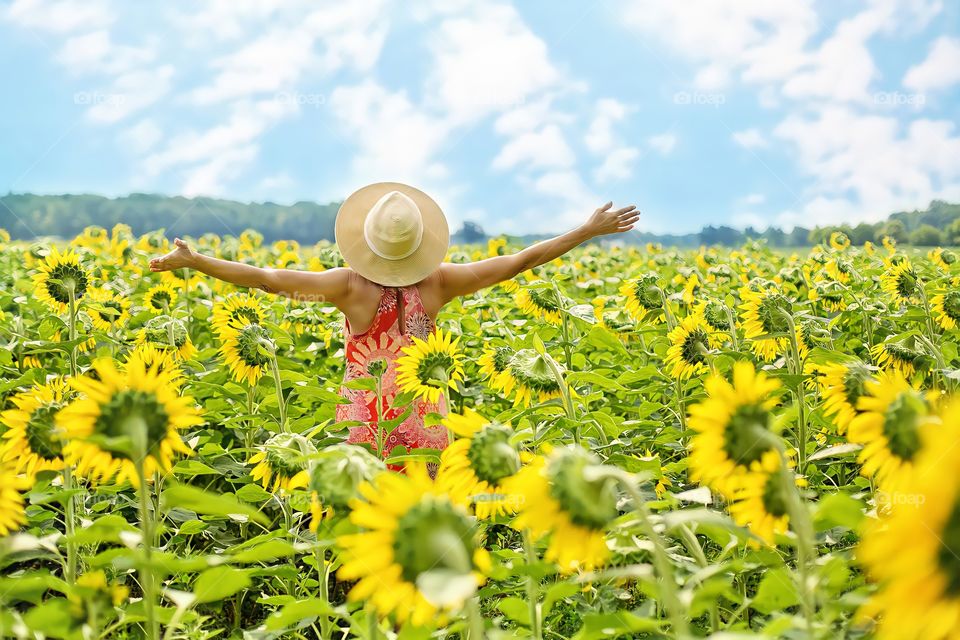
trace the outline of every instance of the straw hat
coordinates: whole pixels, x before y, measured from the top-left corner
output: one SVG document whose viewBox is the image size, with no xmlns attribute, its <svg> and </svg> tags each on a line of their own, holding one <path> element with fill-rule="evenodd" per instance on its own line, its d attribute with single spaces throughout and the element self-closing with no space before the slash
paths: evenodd
<svg viewBox="0 0 960 640">
<path fill-rule="evenodd" d="M 418 189 L 401 183 L 383 182 L 365 186 L 350 195 L 340 207 L 335 224 L 335 238 L 340 251 L 350 268 L 369 280 L 382 285 L 397 287 L 411 285 L 424 279 L 440 265 L 446 254 L 449 241 L 449 230 L 445 216 L 434 200 Z"/>
</svg>

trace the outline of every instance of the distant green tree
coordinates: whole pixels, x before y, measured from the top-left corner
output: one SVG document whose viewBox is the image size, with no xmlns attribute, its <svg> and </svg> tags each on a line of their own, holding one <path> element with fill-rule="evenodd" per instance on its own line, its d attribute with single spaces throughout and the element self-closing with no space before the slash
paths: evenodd
<svg viewBox="0 0 960 640">
<path fill-rule="evenodd" d="M 876 225 L 868 223 L 861 223 L 850 230 L 849 234 L 852 244 L 857 245 L 862 245 L 868 241 L 873 241 L 876 235 Z"/>
<path fill-rule="evenodd" d="M 908 240 L 908 233 L 905 225 L 900 219 L 895 219 L 887 222 L 880 227 L 875 237 L 876 242 L 882 241 L 883 237 L 888 236 L 892 238 L 898 243 L 906 243 Z"/>
<path fill-rule="evenodd" d="M 960 217 L 951 223 L 947 228 L 944 235 L 944 243 L 953 246 L 960 246 Z"/>
<path fill-rule="evenodd" d="M 910 243 L 915 246 L 938 246 L 943 244 L 943 234 L 940 230 L 933 226 L 925 223 L 913 231 L 910 235 Z"/>
</svg>

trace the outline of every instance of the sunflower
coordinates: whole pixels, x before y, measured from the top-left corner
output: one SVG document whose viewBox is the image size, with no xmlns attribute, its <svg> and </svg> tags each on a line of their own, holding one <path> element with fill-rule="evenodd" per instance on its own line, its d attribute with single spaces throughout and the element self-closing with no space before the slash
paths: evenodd
<svg viewBox="0 0 960 640">
<path fill-rule="evenodd" d="M 404 355 L 397 360 L 397 383 L 401 391 L 413 391 L 415 395 L 433 403 L 438 402 L 445 389 L 456 387 L 456 382 L 463 379 L 464 374 L 462 353 L 458 350 L 459 337 L 454 339 L 451 334 L 438 329 L 424 340 L 412 336 L 413 345 L 401 348 Z"/>
<path fill-rule="evenodd" d="M 788 495 L 785 495 L 785 481 L 784 474 L 791 473 L 784 469 L 779 453 L 772 451 L 767 451 L 749 472 L 743 476 L 739 485 L 734 491 L 729 509 L 731 515 L 736 523 L 747 528 L 755 535 L 768 545 L 773 545 L 777 534 L 783 534 L 787 532 L 789 525 Z"/>
<path fill-rule="evenodd" d="M 824 267 L 825 273 L 834 281 L 844 284 L 849 283 L 851 279 L 853 271 L 853 267 L 849 262 L 835 258 L 833 258 L 826 263 Z"/>
<path fill-rule="evenodd" d="M 248 324 L 239 328 L 231 326 L 220 331 L 221 346 L 220 351 L 235 381 L 240 382 L 245 381 L 251 386 L 255 386 L 266 370 L 270 362 L 270 356 L 262 351 L 261 346 L 264 342 L 270 342 L 270 334 L 265 328 L 258 324 Z"/>
<path fill-rule="evenodd" d="M 895 253 L 896 249 L 897 243 L 896 239 L 889 235 L 885 235 L 882 239 L 882 246 L 891 254 Z"/>
<path fill-rule="evenodd" d="M 233 293 L 225 297 L 221 302 L 214 305 L 210 321 L 215 333 L 219 336 L 225 329 L 241 327 L 250 324 L 262 325 L 265 320 L 263 306 L 258 298 L 246 293 Z"/>
<path fill-rule="evenodd" d="M 308 486 L 310 476 L 308 470 L 309 457 L 317 453 L 317 449 L 309 439 L 299 434 L 287 433 L 279 433 L 268 439 L 248 461 L 254 468 L 251 473 L 252 478 L 262 485 L 264 489 L 274 492 L 282 491 L 287 492 Z"/>
<path fill-rule="evenodd" d="M 176 269 L 167 271 L 161 273 L 161 280 L 176 289 L 182 289 L 190 291 L 196 288 L 202 280 L 202 274 L 196 270 L 182 269 Z M 189 272 L 189 277 L 186 276 Z"/>
<path fill-rule="evenodd" d="M 911 303 L 915 304 L 921 302 L 921 285 L 912 265 L 908 259 L 904 258 L 896 264 L 892 264 L 881 274 L 880 279 L 881 288 L 887 293 L 895 304 L 900 305 Z"/>
<path fill-rule="evenodd" d="M 652 312 L 661 312 L 656 317 L 657 322 L 662 321 L 663 302 L 657 276 L 653 274 L 647 274 L 638 278 L 625 281 L 619 289 L 619 293 L 624 296 L 626 300 L 625 307 L 627 311 L 634 320 L 641 322 Z"/>
<path fill-rule="evenodd" d="M 942 249 L 944 248 L 937 248 L 932 250 L 927 254 L 929 259 L 939 268 L 944 271 L 950 271 L 951 267 L 957 262 L 957 256 L 953 251 Z"/>
<path fill-rule="evenodd" d="M 486 378 L 488 385 L 495 391 L 508 395 L 512 392 L 515 382 L 508 370 L 509 365 L 515 351 L 509 347 L 485 345 L 480 356 L 477 361 L 479 368 L 479 373 Z"/>
<path fill-rule="evenodd" d="M 70 384 L 82 395 L 56 414 L 56 425 L 64 434 L 63 456 L 66 463 L 75 465 L 78 473 L 95 481 L 106 481 L 114 478 L 118 484 L 128 480 L 136 487 L 140 484 L 135 461 L 142 449 L 146 454 L 142 461 L 144 475 L 149 478 L 156 473 L 170 471 L 175 452 L 191 455 L 192 451 L 182 440 L 180 431 L 204 423 L 192 397 L 180 396 L 169 372 L 158 372 L 154 367 L 148 368 L 138 357 L 132 357 L 120 371 L 111 359 L 98 359 L 93 366 L 96 377 L 88 376 L 72 379 Z"/>
<path fill-rule="evenodd" d="M 847 303 L 843 295 L 843 289 L 837 284 L 830 282 L 818 282 L 815 286 L 810 289 L 808 295 L 808 299 L 812 301 L 820 301 L 828 311 L 836 313 L 846 310 Z"/>
<path fill-rule="evenodd" d="M 744 320 L 743 324 L 746 338 L 751 341 L 754 353 L 763 360 L 768 362 L 773 360 L 788 347 L 789 341 L 787 337 L 766 337 L 775 334 L 789 334 L 789 322 L 785 316 L 793 311 L 790 300 L 781 294 L 770 291 L 757 291 L 746 287 L 741 290 L 741 296 L 744 301 L 740 308 L 744 313 Z"/>
<path fill-rule="evenodd" d="M 0 461 L 0 536 L 4 536 L 18 529 L 26 521 L 24 511 L 24 500 L 19 490 L 26 488 L 24 479 L 18 477 L 12 465 L 7 462 Z"/>
<path fill-rule="evenodd" d="M 722 347 L 727 338 L 727 334 L 731 330 L 730 319 L 726 305 L 721 302 L 714 300 L 709 300 L 700 303 L 696 308 L 695 312 L 703 317 L 710 329 L 709 334 L 710 342 L 714 349 Z"/>
<path fill-rule="evenodd" d="M 956 290 L 951 290 L 945 293 L 936 295 L 930 299 L 930 304 L 931 308 L 935 315 L 936 322 L 945 330 L 951 330 L 956 329 L 960 320 L 960 291 Z"/>
<path fill-rule="evenodd" d="M 174 355 L 178 360 L 188 360 L 196 354 L 197 350 L 190 338 L 183 322 L 165 315 L 159 315 L 149 320 L 137 335 L 136 344 L 140 347 L 147 345 L 152 345 L 157 348 L 162 349 Z"/>
<path fill-rule="evenodd" d="M 562 321 L 562 314 L 561 304 L 554 289 L 537 285 L 519 288 L 516 292 L 514 297 L 516 305 L 521 311 L 534 318 L 543 320 L 554 325 L 560 325 Z"/>
<path fill-rule="evenodd" d="M 470 517 L 463 505 L 463 496 L 448 494 L 440 478 L 432 480 L 423 464 L 407 464 L 405 475 L 382 471 L 371 483 L 360 486 L 363 500 L 353 500 L 349 521 L 361 529 L 358 533 L 343 535 L 337 539 L 343 563 L 337 574 L 342 581 L 358 581 L 347 596 L 351 602 L 367 602 L 382 617 L 393 616 L 398 622 L 421 626 L 431 623 L 443 624 L 450 615 L 455 614 L 486 580 L 484 575 L 490 568 L 489 554 L 478 544 L 476 521 Z"/>
<path fill-rule="evenodd" d="M 821 383 L 824 415 L 833 416 L 833 421 L 839 434 L 844 434 L 852 421 L 859 413 L 858 405 L 860 398 L 865 395 L 867 383 L 873 380 L 873 372 L 860 361 L 848 363 L 833 363 L 822 367 L 823 377 Z"/>
<path fill-rule="evenodd" d="M 702 315 L 695 313 L 686 317 L 672 330 L 667 335 L 670 345 L 666 352 L 665 364 L 671 367 L 670 374 L 675 378 L 683 380 L 708 370 L 708 356 L 712 341 L 710 335 L 713 330 Z"/>
<path fill-rule="evenodd" d="M 943 414 L 943 423 L 939 428 L 927 430 L 922 436 L 922 446 L 916 457 L 916 471 L 901 489 L 887 516 L 869 522 L 857 553 L 869 577 L 880 587 L 860 613 L 881 619 L 876 636 L 882 640 L 937 640 L 958 637 L 960 614 L 960 563 L 955 552 L 960 548 L 960 476 L 956 472 L 960 465 L 960 406 L 955 403 Z"/>
<path fill-rule="evenodd" d="M 92 288 L 89 293 L 89 299 L 93 304 L 86 304 L 86 311 L 93 323 L 94 327 L 102 331 L 108 331 L 126 322 L 130 317 L 129 312 L 130 302 L 128 298 L 117 294 L 105 288 Z"/>
<path fill-rule="evenodd" d="M 308 466 L 309 481 L 306 488 L 310 491 L 311 531 L 316 532 L 321 521 L 332 517 L 338 512 L 347 511 L 350 503 L 360 496 L 359 488 L 363 483 L 372 481 L 377 474 L 386 469 L 383 461 L 372 454 L 365 448 L 351 444 L 339 443 L 327 447 L 311 456 Z"/>
<path fill-rule="evenodd" d="M 486 519 L 514 512 L 517 505 L 501 485 L 507 479 L 515 474 L 521 467 L 521 455 L 511 441 L 513 431 L 509 426 L 490 422 L 472 410 L 465 409 L 463 415 L 449 414 L 442 423 L 459 437 L 445 449 L 441 457 L 440 473 L 468 495 L 478 518 Z"/>
<path fill-rule="evenodd" d="M 829 245 L 834 249 L 838 251 L 842 251 L 846 249 L 850 246 L 851 242 L 847 234 L 841 231 L 833 231 L 829 238 Z"/>
<path fill-rule="evenodd" d="M 26 391 L 16 394 L 11 400 L 14 408 L 0 412 L 0 423 L 8 428 L 3 434 L 0 449 L 0 457 L 13 465 L 15 473 L 24 473 L 31 478 L 38 472 L 49 470 L 58 471 L 63 468 L 63 442 L 54 420 L 56 414 L 71 398 L 72 394 L 66 382 L 61 378 L 55 378 L 44 384 L 37 384 Z"/>
<path fill-rule="evenodd" d="M 155 345 L 150 342 L 139 346 L 126 356 L 124 366 L 131 361 L 140 360 L 145 368 L 154 369 L 159 373 L 165 373 L 169 375 L 171 384 L 179 388 L 183 381 L 183 372 L 179 365 L 175 352 Z"/>
<path fill-rule="evenodd" d="M 763 372 L 756 372 L 752 363 L 741 361 L 734 364 L 732 384 L 720 375 L 714 374 L 705 381 L 706 399 L 690 408 L 689 426 L 697 433 L 691 440 L 689 462 L 692 480 L 700 482 L 730 498 L 745 473 L 762 460 L 765 453 L 775 450 L 770 440 L 774 427 L 773 408 L 778 400 L 773 394 L 780 386 L 776 380 L 768 378 Z"/>
<path fill-rule="evenodd" d="M 521 349 L 513 354 L 509 361 L 506 373 L 510 381 L 504 385 L 515 390 L 514 407 L 528 406 L 535 401 L 544 402 L 562 395 L 561 388 L 553 371 L 553 367 L 557 367 L 562 373 L 563 367 L 547 354 L 542 355 L 531 349 Z"/>
<path fill-rule="evenodd" d="M 33 276 L 34 288 L 36 299 L 44 303 L 58 313 L 65 313 L 68 309 L 72 289 L 74 301 L 80 300 L 86 293 L 90 282 L 90 278 L 78 255 L 71 250 L 61 253 L 56 247 L 52 247 L 48 255 L 44 258 L 39 267 L 39 272 Z"/>
<path fill-rule="evenodd" d="M 161 282 L 148 290 L 144 296 L 143 303 L 148 310 L 155 315 L 165 314 L 169 314 L 175 306 L 177 299 L 177 294 L 172 285 L 167 282 Z"/>
<path fill-rule="evenodd" d="M 914 340 L 909 337 L 903 340 L 878 343 L 870 347 L 870 352 L 878 366 L 887 371 L 894 371 L 906 378 L 911 378 L 918 370 L 922 370 L 927 365 L 927 356 L 915 348 Z"/>
<path fill-rule="evenodd" d="M 867 394 L 859 399 L 857 407 L 860 412 L 851 422 L 848 429 L 848 439 L 852 442 L 864 445 L 859 454 L 863 475 L 875 479 L 882 489 L 896 487 L 911 470 L 921 445 L 922 433 L 937 422 L 927 398 L 898 373 L 882 373 L 878 379 L 866 382 Z"/>
<path fill-rule="evenodd" d="M 521 505 L 515 520 L 515 527 L 528 530 L 535 539 L 551 537 L 544 558 L 557 563 L 562 573 L 571 573 L 578 570 L 591 571 L 604 565 L 609 556 L 609 550 L 605 538 L 606 529 L 619 514 L 617 506 L 618 497 L 612 479 L 598 477 L 590 471 L 600 466 L 599 459 L 591 452 L 576 446 L 557 447 L 545 456 L 540 456 L 503 483 L 508 495 L 514 495 Z"/>
</svg>

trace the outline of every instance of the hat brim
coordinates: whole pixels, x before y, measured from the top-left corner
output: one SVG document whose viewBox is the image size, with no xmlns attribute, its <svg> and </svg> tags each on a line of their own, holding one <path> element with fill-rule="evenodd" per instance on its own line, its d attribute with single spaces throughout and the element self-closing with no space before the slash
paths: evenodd
<svg viewBox="0 0 960 640">
<path fill-rule="evenodd" d="M 335 239 L 341 253 L 349 267 L 368 280 L 386 286 L 400 287 L 417 283 L 429 276 L 444 261 L 449 245 L 449 228 L 444 214 L 435 201 L 423 192 L 406 184 L 391 182 L 382 182 L 368 185 L 354 192 L 343 203 L 338 212 L 335 224 Z M 423 222 L 423 233 L 420 245 L 410 256 L 397 260 L 382 258 L 371 250 L 366 241 L 364 233 L 365 220 L 374 204 L 389 191 L 399 191 L 412 199 L 420 210 Z"/>
</svg>

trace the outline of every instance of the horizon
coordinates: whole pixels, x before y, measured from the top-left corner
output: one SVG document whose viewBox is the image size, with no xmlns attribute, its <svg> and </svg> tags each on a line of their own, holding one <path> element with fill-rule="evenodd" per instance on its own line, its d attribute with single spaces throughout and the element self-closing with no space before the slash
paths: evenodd
<svg viewBox="0 0 960 640">
<path fill-rule="evenodd" d="M 874 0 L 864 3 L 791 0 L 774 5 L 656 0 L 621 0 L 584 7 L 578 3 L 443 3 L 421 0 L 402 6 L 387 0 L 372 0 L 341 6 L 303 2 L 211 3 L 198 10 L 185 3 L 129 5 L 112 0 L 15 0 L 0 8 L 0 68 L 18 93 L 0 106 L 5 143 L 0 151 L 0 189 L 17 192 L 122 194 L 138 192 L 275 203 L 338 201 L 363 184 L 388 179 L 413 183 L 430 193 L 450 215 L 452 227 L 478 220 L 488 233 L 539 234 L 573 226 L 606 200 L 636 204 L 643 212 L 638 231 L 682 236 L 708 226 L 806 228 L 833 222 L 877 222 L 893 212 L 921 210 L 933 200 L 960 201 L 960 138 L 956 118 L 960 101 L 960 5 L 931 0 Z"/>
</svg>

